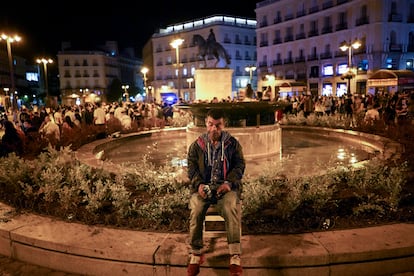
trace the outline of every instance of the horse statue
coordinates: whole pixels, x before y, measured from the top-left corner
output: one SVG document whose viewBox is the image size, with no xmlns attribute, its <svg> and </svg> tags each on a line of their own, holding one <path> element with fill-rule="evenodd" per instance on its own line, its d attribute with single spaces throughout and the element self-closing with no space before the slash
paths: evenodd
<svg viewBox="0 0 414 276">
<path fill-rule="evenodd" d="M 217 64 L 220 62 L 221 58 L 225 60 L 226 64 L 226 66 L 230 64 L 230 58 L 223 46 L 219 43 L 214 40 L 210 41 L 207 41 L 200 35 L 197 34 L 193 36 L 193 40 L 192 41 L 193 45 L 198 46 L 198 55 L 203 58 L 204 63 L 204 67 L 207 68 L 207 62 L 206 58 L 209 57 L 214 56 L 216 59 L 216 63 L 215 61 L 214 67 L 217 67 Z"/>
</svg>

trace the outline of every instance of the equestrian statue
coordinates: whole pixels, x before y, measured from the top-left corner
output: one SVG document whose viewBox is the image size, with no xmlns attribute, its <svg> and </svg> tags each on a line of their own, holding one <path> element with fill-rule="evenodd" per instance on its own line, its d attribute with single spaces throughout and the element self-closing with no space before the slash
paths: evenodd
<svg viewBox="0 0 414 276">
<path fill-rule="evenodd" d="M 222 45 L 216 41 L 214 33 L 212 29 L 210 29 L 210 33 L 206 41 L 202 36 L 197 34 L 193 36 L 193 45 L 198 46 L 198 51 L 199 49 L 198 55 L 203 58 L 204 63 L 204 67 L 207 68 L 207 57 L 215 57 L 216 61 L 213 68 L 215 68 L 222 58 L 226 63 L 226 68 L 230 63 L 230 58 L 226 51 Z"/>
</svg>

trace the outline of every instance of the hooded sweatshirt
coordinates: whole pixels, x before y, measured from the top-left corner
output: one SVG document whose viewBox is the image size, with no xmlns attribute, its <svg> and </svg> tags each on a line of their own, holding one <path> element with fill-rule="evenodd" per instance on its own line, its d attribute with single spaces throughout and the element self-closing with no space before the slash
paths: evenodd
<svg viewBox="0 0 414 276">
<path fill-rule="evenodd" d="M 222 131 L 220 142 L 215 146 L 209 141 L 207 132 L 201 135 L 190 145 L 188 152 L 188 176 L 191 182 L 191 187 L 193 192 L 197 192 L 199 184 L 220 184 L 228 180 L 231 189 L 241 194 L 241 182 L 245 168 L 245 162 L 243 154 L 242 147 L 236 138 L 234 138 L 228 131 Z"/>
</svg>

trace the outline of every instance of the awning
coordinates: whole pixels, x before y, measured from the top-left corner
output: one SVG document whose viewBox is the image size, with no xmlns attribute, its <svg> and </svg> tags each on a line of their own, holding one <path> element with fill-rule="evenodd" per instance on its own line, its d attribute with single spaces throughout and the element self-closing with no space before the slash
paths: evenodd
<svg viewBox="0 0 414 276">
<path fill-rule="evenodd" d="M 287 92 L 302 92 L 306 90 L 306 84 L 301 82 L 285 82 L 280 85 L 279 90 L 280 93 Z"/>
<path fill-rule="evenodd" d="M 380 69 L 368 78 L 367 85 L 368 87 L 395 86 L 399 86 L 414 85 L 414 72 L 409 70 L 394 70 Z"/>
</svg>

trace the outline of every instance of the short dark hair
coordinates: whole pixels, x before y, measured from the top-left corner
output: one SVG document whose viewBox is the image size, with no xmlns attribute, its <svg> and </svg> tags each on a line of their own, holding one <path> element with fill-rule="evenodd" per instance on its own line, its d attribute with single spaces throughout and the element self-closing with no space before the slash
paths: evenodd
<svg viewBox="0 0 414 276">
<path fill-rule="evenodd" d="M 213 108 L 209 109 L 207 113 L 207 117 L 211 117 L 215 120 L 217 120 L 223 118 L 224 118 L 224 113 L 222 109 L 216 108 Z"/>
</svg>

